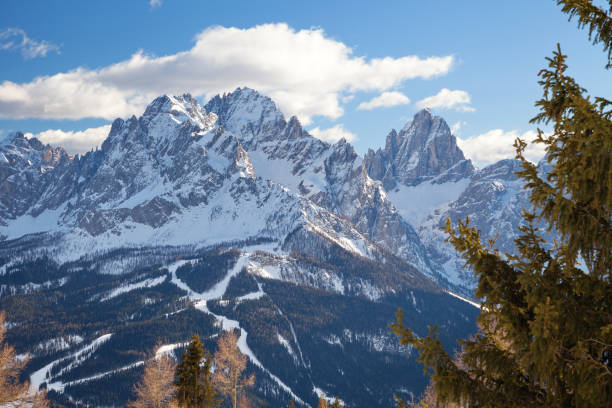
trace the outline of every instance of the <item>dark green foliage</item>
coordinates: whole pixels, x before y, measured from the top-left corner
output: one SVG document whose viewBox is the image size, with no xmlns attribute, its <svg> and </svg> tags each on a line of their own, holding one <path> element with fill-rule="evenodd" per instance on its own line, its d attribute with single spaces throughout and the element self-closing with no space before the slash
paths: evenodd
<svg viewBox="0 0 612 408">
<path fill-rule="evenodd" d="M 387 329 L 392 313 L 400 306 L 406 310 L 411 325 L 423 336 L 427 333 L 428 316 L 436 316 L 441 326 L 442 338 L 445 345 L 451 346 L 459 335 L 467 336 L 476 331 L 475 320 L 477 309 L 451 296 L 419 291 L 415 290 L 395 297 L 385 297 L 375 303 L 363 297 L 348 297 L 318 289 L 275 280 L 259 279 L 267 296 L 260 299 L 240 302 L 208 303 L 211 311 L 239 321 L 248 334 L 248 344 L 262 364 L 283 380 L 298 395 L 309 395 L 312 391 L 311 381 L 321 388 L 343 398 L 348 406 L 383 406 L 392 404 L 392 394 L 388 391 L 402 386 L 418 394 L 426 387 L 426 380 L 410 352 L 400 347 L 399 342 Z M 374 352 L 370 339 L 373 335 L 389 342 L 388 348 Z M 290 344 L 296 356 L 292 357 L 278 340 L 279 333 Z M 306 401 L 316 406 L 317 399 Z M 264 379 L 266 375 L 258 375 L 258 382 Z M 292 327 L 299 344 L 294 341 Z"/>
<path fill-rule="evenodd" d="M 68 282 L 63 286 L 33 293 L 0 298 L 0 308 L 6 311 L 10 320 L 28 322 L 28 325 L 13 327 L 8 334 L 10 340 L 19 350 L 33 344 L 64 335 L 78 334 L 85 337 L 100 330 L 116 331 L 115 327 L 122 327 L 157 318 L 161 315 L 174 312 L 185 307 L 185 303 L 181 298 L 183 293 L 167 281 L 155 287 L 139 289 L 113 298 L 106 301 L 100 301 L 101 297 L 125 281 L 145 279 L 168 275 L 163 271 L 155 270 L 146 270 L 120 276 L 99 275 L 92 272 L 80 272 L 68 275 Z M 146 302 L 147 308 L 142 307 Z"/>
<path fill-rule="evenodd" d="M 82 406 L 116 406 L 117 401 L 125 401 L 133 395 L 133 378 L 138 378 L 142 376 L 142 367 L 137 367 L 111 375 L 108 375 L 91 382 L 80 383 L 66 386 L 65 394 L 60 394 L 53 391 L 49 392 L 48 396 L 51 401 L 51 407 L 75 407 L 74 401 L 70 400 L 69 396 L 82 402 Z"/>
<path fill-rule="evenodd" d="M 188 263 L 177 269 L 176 273 L 177 277 L 183 281 L 191 288 L 197 292 L 201 293 L 211 288 L 217 283 L 223 279 L 229 269 L 233 268 L 241 252 L 235 249 L 233 250 L 222 250 L 212 251 L 197 259 L 194 264 Z"/>
<path fill-rule="evenodd" d="M 223 296 L 224 299 L 230 299 L 245 295 L 249 293 L 256 292 L 258 291 L 258 287 L 256 279 L 251 275 L 244 270 L 237 275 L 232 277 L 225 292 Z"/>
<path fill-rule="evenodd" d="M 603 43 L 604 51 L 608 51 L 608 63 L 605 68 L 612 68 L 612 18 L 612 3 L 607 13 L 606 10 L 594 5 L 591 0 L 558 0 L 557 4 L 562 6 L 562 11 L 569 15 L 570 20 L 574 17 L 578 19 L 578 26 L 581 28 L 587 27 L 589 32 L 589 38 L 595 43 Z"/>
<path fill-rule="evenodd" d="M 526 142 L 517 139 L 515 146 L 523 168 L 518 174 L 530 189 L 533 211 L 524 211 L 525 224 L 520 229 L 516 254 L 502 254 L 492 249 L 492 242 L 482 243 L 479 232 L 466 221 L 459 221 L 455 229 L 447 222 L 450 243 L 459 251 L 478 278 L 477 296 L 483 300 L 479 324 L 481 330 L 474 338 L 462 342 L 461 360 L 455 360 L 447 353 L 434 328 L 427 337 L 417 336 L 403 325 L 403 314 L 399 311 L 394 330 L 404 344 L 413 345 L 420 353 L 419 359 L 431 374 L 437 400 L 443 404 L 454 403 L 460 406 L 493 407 L 609 407 L 612 400 L 612 288 L 610 273 L 612 264 L 612 103 L 604 98 L 591 98 L 567 73 L 566 57 L 558 47 L 547 68 L 539 72 L 545 96 L 535 104 L 541 111 L 532 121 L 554 125 L 550 136 L 540 130 L 536 142 L 546 145 L 547 172 L 543 172 L 523 157 Z M 612 39 L 609 17 L 594 12 L 591 1 L 558 1 L 571 16 L 578 16 L 580 26 L 589 26 L 592 36 L 609 50 Z M 559 236 L 555 242 L 545 242 L 536 222 L 543 222 Z"/>
<path fill-rule="evenodd" d="M 340 253 L 340 257 L 320 263 L 313 258 L 299 257 L 300 267 L 315 274 L 320 272 L 320 267 L 346 277 L 348 284 L 343 295 L 309 287 L 240 273 L 232 279 L 223 301 L 207 303 L 210 310 L 238 321 L 248 334 L 248 344 L 260 361 L 305 401 L 316 407 L 317 397 L 312 391 L 313 384 L 343 398 L 349 406 L 389 406 L 392 402 L 392 391 L 407 383 L 406 392 L 419 393 L 427 384 L 416 363 L 414 354 L 399 347 L 399 341 L 386 330 L 392 312 L 401 306 L 419 334 L 425 335 L 428 314 L 439 318 L 443 343 L 450 346 L 458 336 L 467 336 L 476 330 L 474 323 L 477 309 L 436 289 L 429 291 L 415 290 L 409 274 L 415 272 L 402 263 L 381 266 L 361 258 Z M 85 340 L 79 344 L 72 344 L 68 349 L 37 352 L 26 368 L 24 380 L 35 370 L 83 348 L 104 333 L 113 333 L 111 338 L 60 375 L 51 377 L 50 382 L 89 379 L 65 387 L 65 394 L 50 393 L 50 397 L 57 406 L 78 406 L 77 400 L 92 406 L 123 406 L 132 395 L 133 384 L 142 376 L 142 367 L 125 368 L 144 359 L 159 338 L 163 344 L 188 343 L 192 333 L 198 333 L 205 349 L 214 350 L 219 326 L 211 315 L 191 306 L 183 291 L 170 282 L 168 271 L 158 265 L 169 265 L 180 258 L 202 260 L 209 256 L 219 259 L 219 251 L 179 252 L 165 248 L 158 250 L 147 248 L 140 251 L 120 251 L 56 266 L 49 263 L 48 271 L 57 268 L 69 280 L 60 286 L 0 298 L 0 307 L 7 309 L 8 321 L 20 323 L 9 330 L 10 343 L 17 345 L 18 352 L 32 352 L 37 344 L 60 336 L 79 335 Z M 249 402 L 260 408 L 288 406 L 290 398 L 271 377 L 249 362 L 245 373 L 257 375 L 257 385 L 249 393 Z M 160 260 L 157 266 L 140 267 L 129 273 L 107 275 L 98 273 L 103 262 L 120 263 L 125 255 L 135 260 L 142 256 Z M 355 289 L 363 281 L 376 282 L 395 287 L 396 295 L 372 301 Z M 110 293 L 122 286 L 166 276 L 164 283 L 151 287 L 137 289 L 103 300 Z M 368 336 L 384 337 L 391 347 L 381 350 L 375 348 Z M 235 298 L 258 290 L 258 281 L 266 295 L 261 298 L 248 300 Z M 68 358 L 57 363 L 51 372 L 57 374 L 76 360 Z M 35 259 L 15 266 L 14 274 L 38 263 Z M 260 253 L 258 260 L 274 262 L 274 254 Z M 279 334 L 292 347 L 292 355 L 279 339 Z M 101 378 L 87 379 L 103 373 L 112 373 Z M 351 270 L 360 278 L 351 281 Z M 184 350 L 177 348 L 174 354 L 180 356 Z"/>
<path fill-rule="evenodd" d="M 198 335 L 196 334 L 183 354 L 180 363 L 177 365 L 175 386 L 177 390 L 177 399 L 180 407 L 189 408 L 210 408 L 219 406 L 222 400 L 217 395 L 211 381 L 211 375 L 212 359 L 210 353 L 204 350 L 202 344 Z"/>
<path fill-rule="evenodd" d="M 7 285 L 23 285 L 28 283 L 39 284 L 61 278 L 68 274 L 67 268 L 58 266 L 54 261 L 45 256 L 40 258 L 32 260 L 26 260 L 25 262 L 10 266 L 6 268 L 6 272 L 0 276 L 0 284 Z"/>
</svg>

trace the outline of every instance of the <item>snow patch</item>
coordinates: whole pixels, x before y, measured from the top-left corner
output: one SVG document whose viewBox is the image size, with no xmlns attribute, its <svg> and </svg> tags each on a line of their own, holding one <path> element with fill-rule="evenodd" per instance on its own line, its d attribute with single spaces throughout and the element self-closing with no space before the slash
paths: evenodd
<svg viewBox="0 0 612 408">
<path fill-rule="evenodd" d="M 284 390 L 292 396 L 299 403 L 306 405 L 282 380 L 270 372 L 257 358 L 248 345 L 247 340 L 248 333 L 241 327 L 238 321 L 214 313 L 208 309 L 206 302 L 221 298 L 224 294 L 231 278 L 239 273 L 243 268 L 247 266 L 250 254 L 244 253 L 238 260 L 233 268 L 227 273 L 225 277 L 212 288 L 204 293 L 197 293 L 176 276 L 176 271 L 180 266 L 193 261 L 178 261 L 167 267 L 172 275 L 171 282 L 187 292 L 189 298 L 195 301 L 194 307 L 202 311 L 212 315 L 219 323 L 221 330 L 232 330 L 236 329 L 240 330 L 240 335 L 237 343 L 239 350 L 249 358 L 251 362 L 263 371 Z"/>
<path fill-rule="evenodd" d="M 261 283 L 257 283 L 258 287 L 258 291 L 256 292 L 249 293 L 245 295 L 236 298 L 236 302 L 241 302 L 247 300 L 255 300 L 259 299 L 264 296 L 265 296 L 265 292 L 262 289 Z"/>
<path fill-rule="evenodd" d="M 106 334 L 97 338 L 91 343 L 72 354 L 53 361 L 35 372 L 30 377 L 30 392 L 38 392 L 40 387 L 44 382 L 48 382 L 54 377 L 60 377 L 60 376 L 76 367 L 91 356 L 100 346 L 111 338 L 112 334 Z M 62 369 L 55 375 L 51 377 L 51 371 L 54 366 L 69 359 L 75 360 Z M 56 382 L 47 384 L 47 389 L 62 392 L 64 387 L 61 382 Z"/>
<path fill-rule="evenodd" d="M 5 239 L 15 239 L 28 234 L 50 231 L 56 231 L 61 228 L 59 227 L 62 214 L 67 204 L 63 204 L 63 205 L 54 210 L 46 210 L 37 216 L 35 217 L 28 214 L 17 218 L 13 220 L 4 220 L 8 223 L 5 227 L 0 224 L 0 235 L 5 236 Z"/>
<path fill-rule="evenodd" d="M 279 333 L 277 333 L 277 338 L 279 342 L 282 346 L 286 348 L 291 357 L 297 362 L 298 360 L 296 353 L 293 350 L 290 343 Z"/>
<path fill-rule="evenodd" d="M 481 304 L 478 303 L 461 296 L 452 292 L 448 291 L 446 291 L 446 293 L 467 303 L 479 309 L 481 308 Z"/>
<path fill-rule="evenodd" d="M 407 186 L 399 185 L 394 191 L 388 192 L 392 202 L 397 209 L 401 216 L 414 226 L 418 226 L 422 224 L 433 211 L 440 206 L 456 200 L 467 187 L 470 182 L 469 177 L 458 181 L 439 184 L 433 184 L 429 182 L 425 182 L 415 186 Z"/>
<path fill-rule="evenodd" d="M 148 288 L 156 286 L 162 284 L 167 278 L 167 276 L 161 276 L 157 278 L 147 279 L 140 282 L 135 283 L 121 286 L 111 291 L 105 296 L 100 299 L 100 303 L 101 302 L 107 301 L 122 294 L 126 293 L 142 288 Z"/>
</svg>

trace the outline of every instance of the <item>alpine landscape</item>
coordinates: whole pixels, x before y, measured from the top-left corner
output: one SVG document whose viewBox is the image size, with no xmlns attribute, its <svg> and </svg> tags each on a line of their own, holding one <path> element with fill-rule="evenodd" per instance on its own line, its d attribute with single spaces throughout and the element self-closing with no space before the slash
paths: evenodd
<svg viewBox="0 0 612 408">
<path fill-rule="evenodd" d="M 55 407 L 342 407 L 592 406 L 575 396 L 552 405 L 559 393 L 538 393 L 536 400 L 489 397 L 490 405 L 477 403 L 465 392 L 455 406 L 440 376 L 462 385 L 443 368 L 473 364 L 470 345 L 497 329 L 509 334 L 504 317 L 486 318 L 487 313 L 506 313 L 503 302 L 524 293 L 515 288 L 499 301 L 496 294 L 505 278 L 486 279 L 493 258 L 527 269 L 528 243 L 542 242 L 541 251 L 565 250 L 566 224 L 550 221 L 551 204 L 540 205 L 537 179 L 558 180 L 557 138 L 545 151 L 519 145 L 560 131 L 547 126 L 519 131 L 479 130 L 534 117 L 538 88 L 522 93 L 503 83 L 498 92 L 526 99 L 524 113 L 490 95 L 473 81 L 474 105 L 467 91 L 446 89 L 413 103 L 403 92 L 416 96 L 474 69 L 472 55 L 450 40 L 451 48 L 440 48 L 437 39 L 431 49 L 441 55 L 456 45 L 461 57 L 357 57 L 376 54 L 366 37 L 345 37 L 365 45 L 352 51 L 339 40 L 357 27 L 330 24 L 331 36 L 318 27 L 298 31 L 285 24 L 254 25 L 260 13 L 270 18 L 325 26 L 327 19 L 309 21 L 303 5 L 294 14 L 273 14 L 271 4 L 233 15 L 234 20 L 197 22 L 182 5 L 154 0 L 117 7 L 117 28 L 137 13 L 166 19 L 179 30 L 205 26 L 190 51 L 170 51 L 167 42 L 135 42 L 115 54 L 112 66 L 100 58 L 38 72 L 18 73 L 17 64 L 0 68 L 5 81 L 0 84 L 0 309 L 5 315 L 0 340 L 7 343 L 14 366 L 8 385 L 25 384 L 24 395 L 44 395 L 45 402 L 0 400 L 0 406 Z M 30 38 L 17 22 L 0 16 L 0 57 L 26 65 L 35 60 L 69 58 L 80 40 L 67 35 L 68 27 L 27 31 L 67 34 L 55 42 Z M 171 365 L 168 387 L 178 389 L 160 405 L 137 404 L 151 392 L 136 385 L 161 361 Z M 184 364 L 198 348 L 197 364 L 217 401 L 189 403 Z M 221 387 L 224 368 L 218 354 L 236 346 L 234 361 L 243 361 L 230 392 Z M 383 45 L 382 53 L 405 53 L 416 40 L 420 55 L 430 55 L 426 38 L 396 39 L 397 51 Z M 564 22 L 563 32 L 586 41 L 556 6 L 573 7 L 569 1 L 553 1 L 546 9 Z M 450 3 L 436 6 L 394 5 L 412 13 L 442 13 Z M 573 260 L 583 272 L 597 265 L 584 249 Z M 450 357 L 447 363 L 427 347 L 437 341 Z M 0 8 L 16 18 L 26 6 L 4 4 Z M 490 362 L 480 371 L 465 370 L 471 382 L 483 378 Z M 50 12 L 43 3 L 32 2 L 37 20 Z M 488 390 L 513 389 L 508 383 L 484 381 Z M 69 22 L 90 12 L 74 3 Z M 116 61 L 137 43 L 142 50 L 127 59 Z M 610 369 L 610 348 L 596 360 Z M 520 349 L 509 345 L 496 335 L 507 356 Z M 371 8 L 372 20 L 394 12 Z M 537 70 L 529 66 L 529 85 L 537 85 Z M 516 317 L 531 307 L 527 301 L 512 312 Z M 538 54 L 548 53 L 553 45 L 547 39 Z M 516 381 L 534 382 L 523 370 Z M 229 6 L 216 4 L 209 10 L 212 15 Z M 99 17 L 87 17 L 93 34 Z M 517 68 L 508 80 L 522 83 Z M 540 238 L 526 239 L 532 227 Z M 161 57 L 141 51 L 151 46 Z M 332 125 L 346 111 L 342 124 Z M 63 126 L 74 130 L 43 130 Z M 542 55 L 532 65 L 542 67 Z"/>
</svg>

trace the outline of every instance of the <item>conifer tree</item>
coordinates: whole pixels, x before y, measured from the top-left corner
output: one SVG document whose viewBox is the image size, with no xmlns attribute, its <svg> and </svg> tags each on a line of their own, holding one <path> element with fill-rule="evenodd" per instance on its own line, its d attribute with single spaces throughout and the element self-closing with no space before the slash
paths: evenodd
<svg viewBox="0 0 612 408">
<path fill-rule="evenodd" d="M 239 349 L 237 343 L 238 339 L 233 331 L 228 331 L 219 337 L 218 344 L 218 349 L 214 356 L 215 370 L 213 377 L 213 381 L 222 394 L 230 396 L 234 408 L 239 406 L 244 407 L 247 402 L 243 392 L 248 387 L 252 386 L 255 382 L 255 378 L 254 374 L 244 378 L 242 374 L 246 368 L 247 358 Z"/>
<path fill-rule="evenodd" d="M 194 334 L 191 342 L 182 355 L 181 362 L 177 365 L 175 386 L 177 391 L 177 400 L 179 407 L 186 408 L 207 408 L 218 407 L 222 400 L 218 398 L 217 393 L 211 382 L 211 357 L 209 352 L 204 350 L 198 335 Z"/>
<path fill-rule="evenodd" d="M 471 340 L 462 341 L 461 365 L 454 361 L 444 349 L 433 327 L 425 338 L 418 337 L 403 325 L 401 310 L 393 328 L 403 344 L 413 345 L 419 351 L 419 359 L 431 375 L 436 401 L 440 406 L 504 407 L 609 407 L 612 400 L 612 289 L 610 273 L 612 266 L 612 103 L 603 98 L 591 98 L 567 73 L 566 57 L 559 46 L 538 76 L 545 95 L 535 104 L 541 110 L 532 122 L 552 125 L 552 134 L 539 133 L 536 142 L 545 145 L 549 170 L 545 173 L 524 158 L 525 142 L 518 139 L 515 145 L 523 169 L 518 173 L 529 189 L 533 209 L 524 210 L 524 224 L 516 241 L 517 254 L 502 254 L 493 249 L 493 241 L 483 245 L 478 230 L 470 226 L 469 219 L 459 222 L 454 229 L 447 220 L 448 240 L 475 272 L 478 282 L 475 295 L 483 301 L 478 321 L 480 330 Z M 590 0 L 561 0 L 562 10 L 577 19 L 580 27 L 588 27 L 591 38 L 609 51 L 612 45 L 612 0 L 608 12 L 593 5 Z M 559 237 L 553 242 L 545 242 L 538 227 L 542 222 Z M 399 407 L 407 406 L 399 399 Z"/>
</svg>

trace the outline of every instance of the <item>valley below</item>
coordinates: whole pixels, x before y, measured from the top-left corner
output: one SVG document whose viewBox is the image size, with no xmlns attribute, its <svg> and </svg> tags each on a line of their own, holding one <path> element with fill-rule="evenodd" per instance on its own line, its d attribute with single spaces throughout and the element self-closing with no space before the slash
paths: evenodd
<svg viewBox="0 0 612 408">
<path fill-rule="evenodd" d="M 435 324 L 447 351 L 458 348 L 457 340 L 475 333 L 479 307 L 474 298 L 475 279 L 460 257 L 445 240 L 444 224 L 468 217 L 486 239 L 499 236 L 494 245 L 502 251 L 512 251 L 523 208 L 529 207 L 528 194 L 515 174 L 519 161 L 503 160 L 479 170 L 465 157 L 444 119 L 422 109 L 403 129 L 390 131 L 384 148 L 360 156 L 345 139 L 331 145 L 310 135 L 295 116 L 287 120 L 269 98 L 247 87 L 215 97 L 202 106 L 189 95 L 156 98 L 139 118 L 116 119 L 103 145 L 87 154 L 74 156 L 17 132 L 0 137 L 0 308 L 7 312 L 7 339 L 23 356 L 31 356 L 25 371 L 34 388 L 46 389 L 55 406 L 122 406 L 131 398 L 133 385 L 141 377 L 145 358 L 161 341 L 161 350 L 179 355 L 196 332 L 210 351 L 222 331 L 235 330 L 240 351 L 248 357 L 247 371 L 256 374 L 256 385 L 248 392 L 255 406 L 285 407 L 292 398 L 300 406 L 316 406 L 320 395 L 339 396 L 348 408 L 394 406 L 394 393 L 405 399 L 420 396 L 428 382 L 412 348 L 404 347 L 388 327 L 401 307 L 405 324 L 421 337 L 428 334 L 428 325 Z"/>
</svg>

